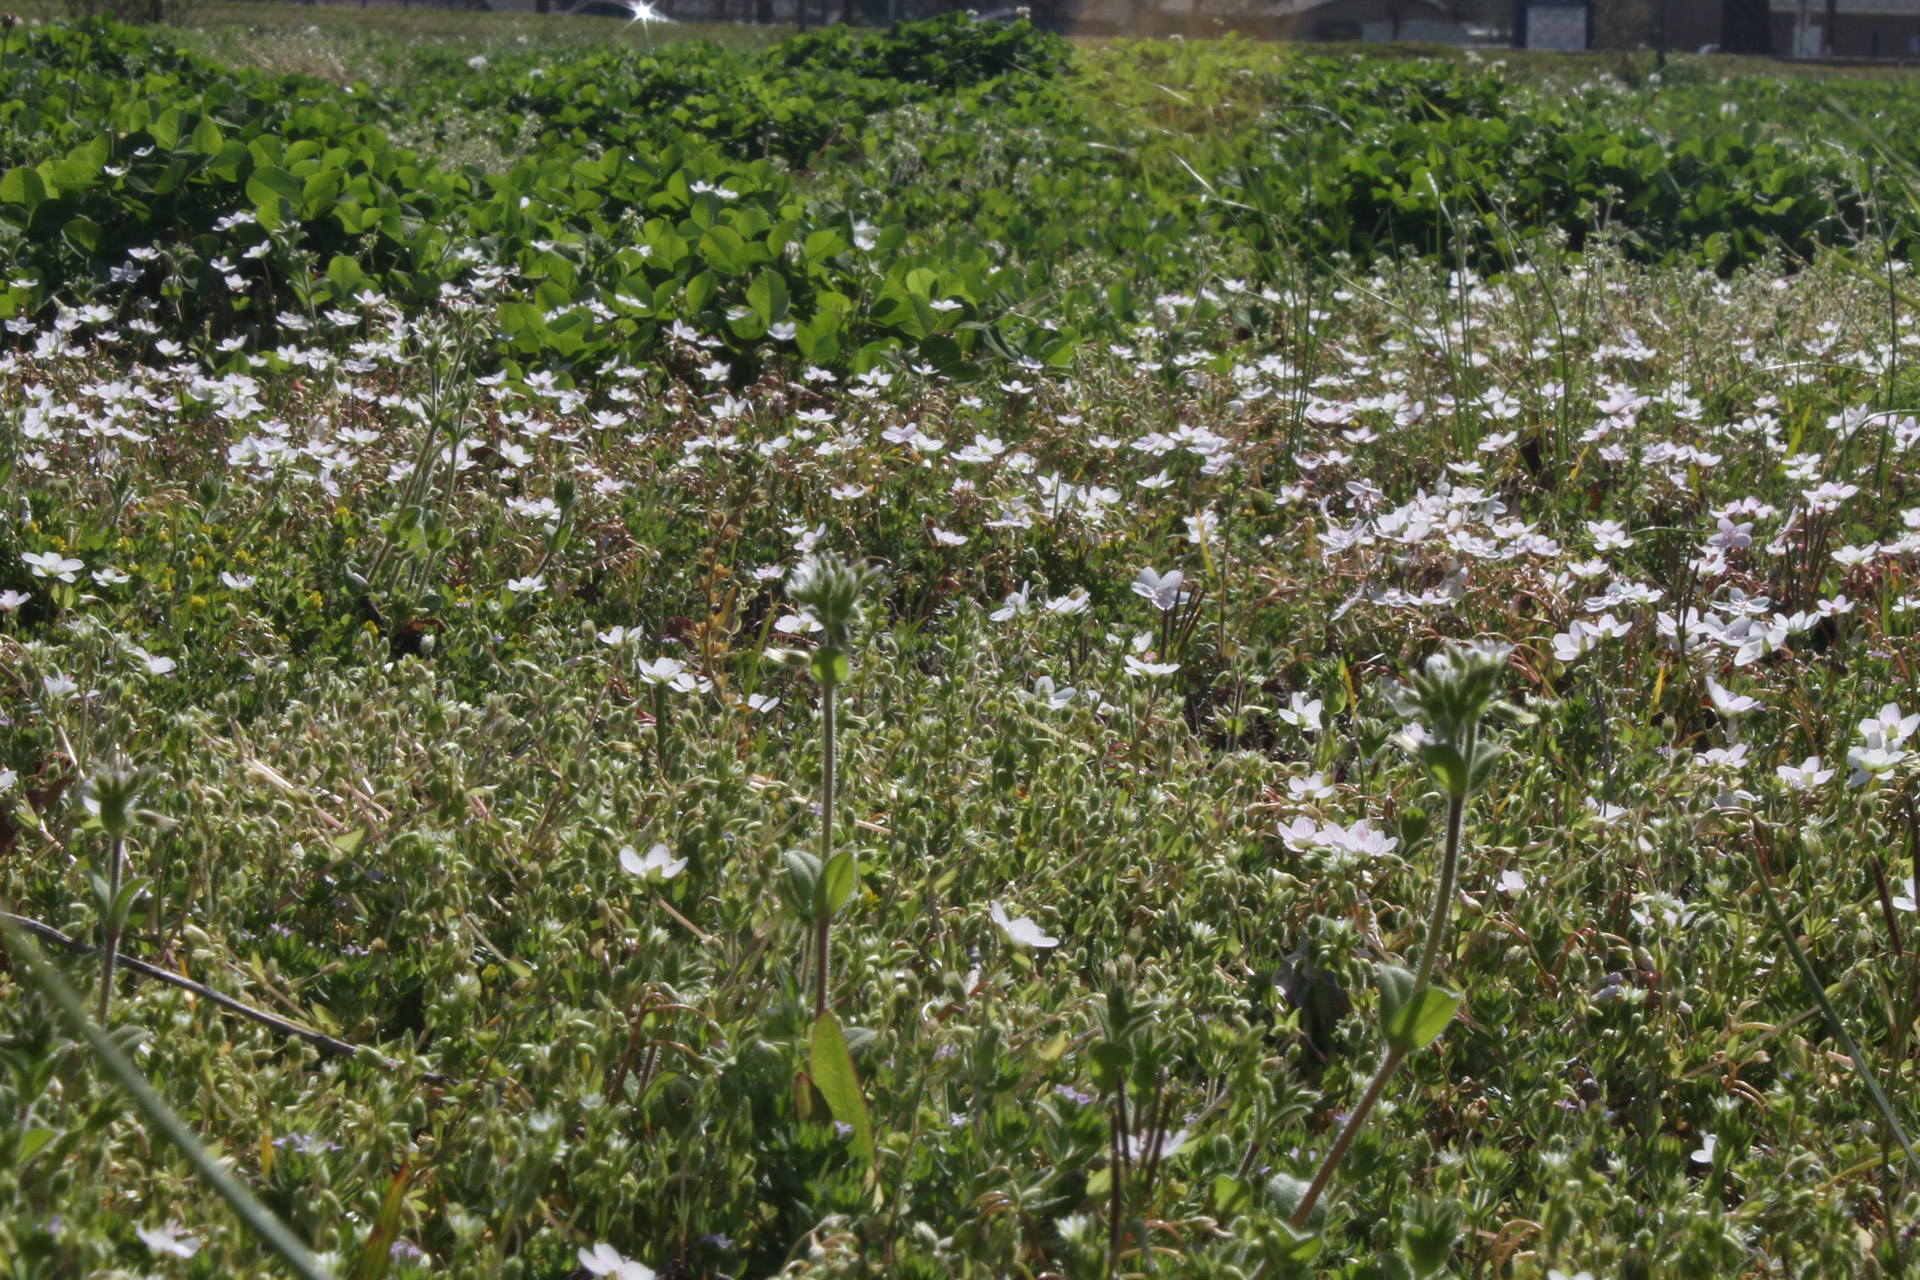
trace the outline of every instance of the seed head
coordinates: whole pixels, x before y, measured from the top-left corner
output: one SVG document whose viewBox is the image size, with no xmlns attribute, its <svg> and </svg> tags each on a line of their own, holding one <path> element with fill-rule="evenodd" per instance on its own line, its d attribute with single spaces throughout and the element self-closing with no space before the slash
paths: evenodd
<svg viewBox="0 0 1920 1280">
<path fill-rule="evenodd" d="M 1405 716 L 1424 720 L 1431 738 L 1456 745 L 1495 705 L 1502 675 L 1512 646 L 1496 642 L 1482 641 L 1450 646 L 1430 656 L 1423 671 L 1412 674 L 1395 699 L 1397 709 Z"/>
<path fill-rule="evenodd" d="M 833 553 L 811 555 L 797 567 L 790 580 L 788 591 L 790 598 L 822 626 L 821 647 L 845 651 L 850 645 L 852 628 L 861 618 L 861 597 L 880 582 L 882 574 L 866 563 L 850 563 Z"/>
</svg>

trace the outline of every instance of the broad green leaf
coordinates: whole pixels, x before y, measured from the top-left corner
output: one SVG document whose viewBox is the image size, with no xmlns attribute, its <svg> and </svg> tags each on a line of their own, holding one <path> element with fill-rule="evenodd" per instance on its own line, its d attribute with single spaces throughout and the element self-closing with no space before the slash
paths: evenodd
<svg viewBox="0 0 1920 1280">
<path fill-rule="evenodd" d="M 1419 747 L 1419 758 L 1428 771 L 1452 799 L 1463 799 L 1469 794 L 1471 782 L 1468 766 L 1460 751 L 1451 744 L 1442 742 L 1428 742 Z"/>
<path fill-rule="evenodd" d="M 97 251 L 102 229 L 99 224 L 83 216 L 77 216 L 68 221 L 62 229 L 62 237 L 78 251 L 90 255 Z"/>
<path fill-rule="evenodd" d="M 1461 1001 L 1461 997 L 1436 985 L 1429 985 L 1425 990 L 1405 1001 L 1385 1027 L 1388 1045 L 1410 1051 L 1425 1047 L 1440 1035 L 1450 1022 Z"/>
<path fill-rule="evenodd" d="M 1377 965 L 1377 978 L 1380 990 L 1379 1018 L 1383 1033 L 1390 1037 L 1392 1029 L 1411 996 L 1414 985 L 1414 975 L 1404 968 L 1382 962 Z"/>
<path fill-rule="evenodd" d="M 38 171 L 30 167 L 19 166 L 7 171 L 4 177 L 0 177 L 0 201 L 23 205 L 30 210 L 46 200 L 49 194 L 46 185 Z"/>
<path fill-rule="evenodd" d="M 224 147 L 225 139 L 222 132 L 212 119 L 203 117 L 195 129 L 192 138 L 193 148 L 202 154 L 211 155 L 219 153 Z"/>
<path fill-rule="evenodd" d="M 844 650 L 830 646 L 823 646 L 814 653 L 809 669 L 816 680 L 824 687 L 836 687 L 849 679 L 850 669 L 847 656 Z"/>
<path fill-rule="evenodd" d="M 1112 1092 L 1123 1082 L 1125 1075 L 1133 1060 L 1133 1049 L 1124 1043 L 1104 1042 L 1095 1046 L 1089 1055 L 1092 1079 L 1097 1088 L 1104 1092 Z"/>
<path fill-rule="evenodd" d="M 843 851 L 828 862 L 821 876 L 816 918 L 822 915 L 829 917 L 837 913 L 850 895 L 856 880 L 856 859 L 851 851 Z"/>
<path fill-rule="evenodd" d="M 1215 1214 L 1224 1219 L 1229 1219 L 1244 1211 L 1252 1202 L 1251 1190 L 1245 1182 L 1237 1178 L 1225 1174 L 1216 1176 L 1213 1185 L 1213 1201 Z"/>
<path fill-rule="evenodd" d="M 754 279 L 747 292 L 747 302 L 765 323 L 769 325 L 785 320 L 788 311 L 789 295 L 785 281 L 778 273 L 770 270 L 762 270 Z"/>
<path fill-rule="evenodd" d="M 815 1019 L 811 1036 L 810 1069 L 813 1082 L 827 1102 L 837 1120 L 852 1127 L 851 1146 L 854 1153 L 871 1166 L 875 1153 L 871 1120 L 845 1037 L 837 1017 L 829 1010 Z"/>
<path fill-rule="evenodd" d="M 1311 1186 L 1307 1181 L 1282 1172 L 1271 1177 L 1265 1186 L 1265 1197 L 1268 1204 L 1282 1219 L 1290 1221 Z M 1307 1225 L 1310 1231 L 1317 1231 L 1324 1226 L 1327 1215 L 1327 1199 L 1321 1196 L 1308 1216 Z"/>
<path fill-rule="evenodd" d="M 48 1144 L 57 1134 L 56 1130 L 45 1128 L 28 1129 L 21 1137 L 16 1156 L 17 1161 L 22 1164 L 29 1160 Z"/>
<path fill-rule="evenodd" d="M 822 262 L 847 252 L 849 245 L 838 233 L 830 229 L 821 229 L 813 232 L 807 236 L 804 247 L 805 258 L 810 265 Z"/>
</svg>

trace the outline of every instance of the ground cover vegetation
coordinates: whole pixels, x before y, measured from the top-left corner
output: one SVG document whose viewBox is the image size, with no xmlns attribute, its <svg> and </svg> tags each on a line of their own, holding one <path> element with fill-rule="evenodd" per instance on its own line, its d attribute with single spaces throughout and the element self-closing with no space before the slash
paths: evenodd
<svg viewBox="0 0 1920 1280">
<path fill-rule="evenodd" d="M 0 491 L 0 1276 L 516 1276 L 1901 1276 L 1915 1267 L 1914 1085 L 1920 1004 L 1916 494 L 1915 88 L 1899 79 L 1436 56 L 1309 55 L 1230 41 L 1086 45 L 957 17 L 882 33 L 837 29 L 783 42 L 504 33 L 434 39 L 0 23 Z"/>
</svg>

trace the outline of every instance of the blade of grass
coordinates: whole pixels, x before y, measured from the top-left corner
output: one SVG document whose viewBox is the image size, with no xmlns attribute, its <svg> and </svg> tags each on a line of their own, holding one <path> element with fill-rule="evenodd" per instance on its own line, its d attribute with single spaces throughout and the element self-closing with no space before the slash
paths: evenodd
<svg viewBox="0 0 1920 1280">
<path fill-rule="evenodd" d="M 202 1179 L 226 1201 L 249 1230 L 301 1280 L 335 1280 L 332 1274 L 277 1217 L 257 1201 L 231 1173 L 213 1158 L 197 1137 L 152 1088 L 141 1072 L 88 1016 L 75 992 L 46 960 L 35 943 L 8 920 L 0 919 L 0 931 L 4 931 L 8 953 L 31 983 L 55 1007 L 68 1030 L 92 1049 L 145 1118 L 188 1159 Z"/>
<path fill-rule="evenodd" d="M 1920 1160 L 1890 1102 L 1859 1048 L 1851 1036 L 1801 948 L 1785 915 L 1776 899 L 1772 880 L 1765 857 L 1756 842 L 1755 861 L 1761 877 L 1763 903 L 1803 980 L 1812 991 L 1826 1023 L 1854 1065 L 1855 1071 L 1915 1173 L 1920 1174 Z"/>
</svg>

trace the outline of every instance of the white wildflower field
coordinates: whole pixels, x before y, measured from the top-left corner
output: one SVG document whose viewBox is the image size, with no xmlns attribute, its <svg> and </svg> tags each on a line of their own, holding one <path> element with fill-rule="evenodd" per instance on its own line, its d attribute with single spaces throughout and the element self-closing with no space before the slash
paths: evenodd
<svg viewBox="0 0 1920 1280">
<path fill-rule="evenodd" d="M 1024 26 L 955 20 L 738 50 L 714 44 L 310 37 L 358 64 L 336 75 L 249 66 L 274 50 L 104 22 L 7 24 L 0 448 L 0 1277 L 686 1277 L 1657 1277 L 1905 1275 L 1914 1267 L 1920 1019 L 1920 423 L 1911 142 L 1880 130 L 1917 92 L 1908 81 L 1794 82 L 1680 62 L 1665 85 L 1582 62 L 1507 68 L 1195 42 L 1072 46 Z M 1631 157 L 1556 205 L 1552 145 L 1581 131 Z M 1787 117 L 1823 92 L 1851 112 L 1859 163 L 1831 161 Z M 1684 209 L 1632 185 L 1631 167 L 1695 175 Z M 1346 112 L 1351 137 L 1289 146 L 1301 120 Z M 1710 224 L 1703 153 L 1745 211 Z M 639 107 L 667 90 L 707 105 L 641 125 Z M 1535 149 L 1482 151 L 1494 122 Z"/>
</svg>

